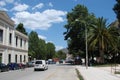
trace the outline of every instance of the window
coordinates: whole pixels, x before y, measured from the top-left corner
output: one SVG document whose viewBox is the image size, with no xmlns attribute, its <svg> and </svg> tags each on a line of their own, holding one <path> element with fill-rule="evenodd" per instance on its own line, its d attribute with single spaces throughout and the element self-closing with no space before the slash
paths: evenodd
<svg viewBox="0 0 120 80">
<path fill-rule="evenodd" d="M 20 62 L 22 62 L 22 55 L 20 55 Z"/>
<path fill-rule="evenodd" d="M 10 33 L 9 36 L 9 44 L 13 43 L 12 42 L 12 33 Z"/>
<path fill-rule="evenodd" d="M 17 55 L 15 55 L 15 61 L 17 64 Z"/>
<path fill-rule="evenodd" d="M 24 48 L 26 48 L 26 40 L 24 40 Z"/>
<path fill-rule="evenodd" d="M 2 53 L 0 53 L 0 63 L 2 63 Z"/>
<path fill-rule="evenodd" d="M 0 42 L 3 42 L 3 30 L 0 29 Z"/>
<path fill-rule="evenodd" d="M 8 57 L 8 62 L 11 63 L 11 54 L 9 54 Z"/>
<path fill-rule="evenodd" d="M 22 47 L 22 37 L 20 40 L 20 47 Z"/>
<path fill-rule="evenodd" d="M 26 61 L 26 56 L 24 54 L 24 64 Z"/>
<path fill-rule="evenodd" d="M 36 61 L 35 64 L 42 64 L 42 61 Z"/>
<path fill-rule="evenodd" d="M 18 44 L 18 36 L 16 36 L 16 47 Z"/>
</svg>

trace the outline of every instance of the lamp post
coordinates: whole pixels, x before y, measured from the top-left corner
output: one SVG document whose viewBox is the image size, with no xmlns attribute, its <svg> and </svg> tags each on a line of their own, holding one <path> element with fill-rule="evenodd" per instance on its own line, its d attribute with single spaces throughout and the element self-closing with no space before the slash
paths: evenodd
<svg viewBox="0 0 120 80">
<path fill-rule="evenodd" d="M 85 26 L 85 45 L 86 53 L 85 51 L 86 55 L 86 64 L 85 65 L 87 70 L 88 68 L 88 50 L 87 46 L 88 48 L 87 39 L 87 26 L 84 22 Z M 75 21 L 80 21 L 77 19 L 75 19 Z"/>
<path fill-rule="evenodd" d="M 87 27 L 85 23 L 85 38 L 86 40 L 85 41 L 86 45 L 85 43 L 86 47 L 86 69 L 88 69 L 88 50 L 87 45 L 88 47 L 87 40 Z"/>
</svg>

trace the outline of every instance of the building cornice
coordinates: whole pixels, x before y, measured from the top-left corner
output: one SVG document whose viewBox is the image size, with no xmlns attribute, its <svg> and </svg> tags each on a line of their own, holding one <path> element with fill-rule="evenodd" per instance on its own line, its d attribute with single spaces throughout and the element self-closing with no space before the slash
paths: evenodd
<svg viewBox="0 0 120 80">
<path fill-rule="evenodd" d="M 28 50 L 26 50 L 18 48 L 13 47 L 0 44 L 0 48 L 8 49 L 15 50 L 22 52 L 28 52 Z"/>
<path fill-rule="evenodd" d="M 0 11 L 0 19 L 6 22 L 14 28 L 14 21 L 10 19 L 6 12 L 4 11 Z"/>
<path fill-rule="evenodd" d="M 28 36 L 16 30 L 15 29 L 15 34 L 24 38 L 28 40 Z"/>
</svg>

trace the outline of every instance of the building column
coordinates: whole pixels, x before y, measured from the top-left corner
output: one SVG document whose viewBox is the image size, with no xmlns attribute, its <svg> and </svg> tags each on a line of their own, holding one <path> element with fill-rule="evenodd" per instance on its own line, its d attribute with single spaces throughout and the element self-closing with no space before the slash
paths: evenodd
<svg viewBox="0 0 120 80">
<path fill-rule="evenodd" d="M 13 29 L 12 34 L 12 47 L 15 47 L 15 41 L 16 43 L 15 38 L 16 38 L 15 35 L 15 31 Z"/>
<path fill-rule="evenodd" d="M 8 64 L 8 49 L 7 48 L 5 49 L 4 50 L 2 54 L 2 63 Z"/>
<path fill-rule="evenodd" d="M 15 51 L 14 50 L 10 51 L 12 52 L 11 55 L 11 62 L 15 62 Z"/>
<path fill-rule="evenodd" d="M 9 45 L 9 27 L 7 27 L 6 33 L 5 38 L 6 36 L 5 44 L 8 45 Z"/>
</svg>

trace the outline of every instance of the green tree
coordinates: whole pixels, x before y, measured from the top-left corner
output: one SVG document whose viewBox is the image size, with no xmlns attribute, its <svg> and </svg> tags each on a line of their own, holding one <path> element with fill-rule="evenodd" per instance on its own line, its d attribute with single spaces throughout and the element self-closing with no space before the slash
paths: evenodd
<svg viewBox="0 0 120 80">
<path fill-rule="evenodd" d="M 115 4 L 113 9 L 117 16 L 117 18 L 119 22 L 119 28 L 120 26 L 120 0 L 115 0 L 118 2 Z"/>
<path fill-rule="evenodd" d="M 39 43 L 40 51 L 39 51 L 41 55 L 42 60 L 43 59 L 47 59 L 46 55 L 47 57 L 47 52 L 45 40 L 39 39 Z"/>
<path fill-rule="evenodd" d="M 76 20 L 84 20 L 84 18 L 88 15 L 88 11 L 86 7 L 81 5 L 76 5 L 78 6 L 75 6 L 74 10 L 73 8 L 71 12 L 68 12 L 67 16 L 67 20 L 68 20 L 66 25 L 64 26 L 67 30 L 65 33 L 64 31 L 65 39 L 66 40 L 68 41 L 68 48 L 71 54 L 73 54 L 77 53 L 79 49 L 82 50 L 86 49 L 85 48 L 85 41 L 84 43 L 85 39 L 84 34 L 85 26 L 81 23 L 78 21 Z"/>
<path fill-rule="evenodd" d="M 52 59 L 54 57 L 55 53 L 55 47 L 53 43 L 48 42 L 46 45 L 47 50 L 46 54 L 47 52 L 46 56 L 47 54 L 47 59 Z"/>
<path fill-rule="evenodd" d="M 109 24 L 108 26 L 106 22 L 107 20 L 102 17 L 100 18 L 98 18 L 96 24 L 92 26 L 91 27 L 90 32 L 88 36 L 89 49 L 90 48 L 93 50 L 95 50 L 96 46 L 98 48 L 99 52 L 100 59 L 100 63 L 104 63 L 104 55 L 106 49 L 107 51 L 108 45 L 109 45 L 113 47 L 114 49 L 115 47 L 116 43 L 116 39 L 115 35 L 114 37 L 112 33 L 113 29 L 112 32 L 109 28 Z"/>
<path fill-rule="evenodd" d="M 40 49 L 39 42 L 38 34 L 36 32 L 32 31 L 31 32 L 29 35 L 29 55 L 33 57 L 31 58 L 41 59 Z"/>
<path fill-rule="evenodd" d="M 117 3 L 114 5 L 113 9 L 117 16 L 118 22 L 119 22 L 118 27 L 120 28 L 120 4 L 120 0 L 116 0 Z M 117 31 L 119 32 L 118 41 L 118 45 L 120 42 L 120 29 L 119 30 L 117 28 Z M 118 51 L 120 48 L 120 46 L 118 46 Z M 114 23 L 113 27 L 115 25 Z M 116 25 L 115 27 L 117 27 Z"/>
<path fill-rule="evenodd" d="M 68 41 L 68 46 L 69 52 L 75 55 L 79 53 L 85 53 L 85 29 L 86 27 L 89 28 L 89 24 L 90 25 L 94 22 L 95 18 L 94 14 L 92 14 L 88 13 L 88 12 L 87 8 L 83 5 L 79 5 L 79 4 L 73 9 L 72 10 L 72 11 L 67 14 L 67 23 L 64 27 L 68 30 L 65 32 L 64 31 L 65 39 L 66 40 Z"/>
<path fill-rule="evenodd" d="M 17 30 L 22 33 L 26 35 L 27 35 L 27 33 L 24 27 L 23 23 L 19 23 L 17 27 L 16 26 L 16 30 Z"/>
<path fill-rule="evenodd" d="M 66 53 L 65 53 L 61 50 L 60 50 L 56 52 L 58 58 L 61 59 L 65 59 L 66 57 Z"/>
<path fill-rule="evenodd" d="M 111 43 L 115 45 L 111 46 L 108 46 L 108 50 L 107 51 L 109 55 L 107 56 L 111 55 L 109 56 L 113 56 L 111 57 L 113 58 L 117 61 L 116 62 L 120 63 L 120 47 L 119 43 L 120 45 L 120 40 L 119 29 L 117 27 L 113 26 L 110 25 L 110 28 L 108 30 L 112 37 L 113 42 Z M 116 55 L 116 60 L 115 58 Z M 113 60 L 113 62 L 114 62 L 114 61 Z"/>
</svg>

